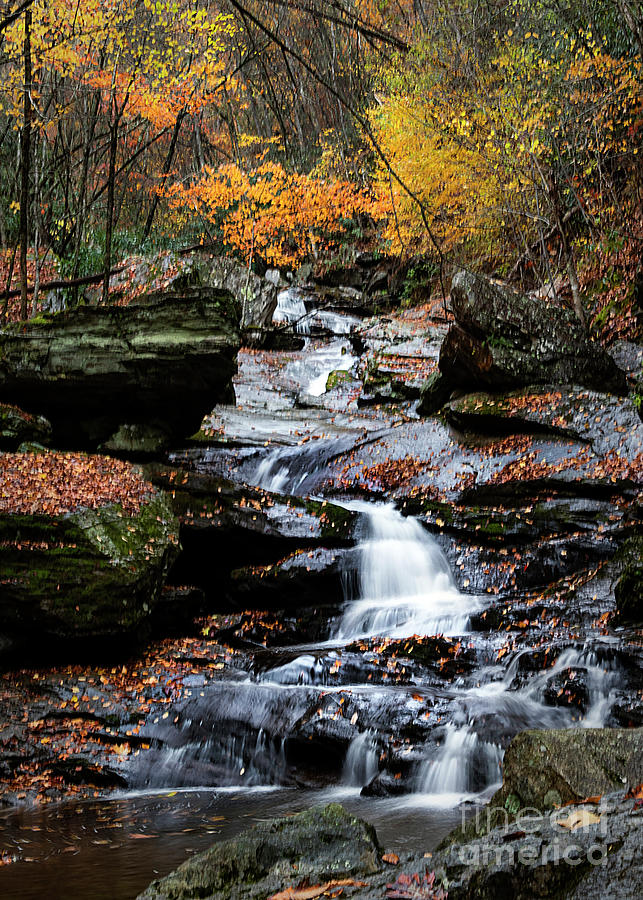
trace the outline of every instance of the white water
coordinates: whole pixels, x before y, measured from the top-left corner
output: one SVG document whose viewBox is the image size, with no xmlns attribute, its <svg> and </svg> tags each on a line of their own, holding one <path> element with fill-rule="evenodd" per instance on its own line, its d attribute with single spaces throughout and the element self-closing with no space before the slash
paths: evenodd
<svg viewBox="0 0 643 900">
<path fill-rule="evenodd" d="M 350 504 L 366 513 L 368 518 L 369 538 L 361 544 L 357 596 L 349 603 L 339 627 L 336 638 L 347 640 L 370 636 L 404 637 L 414 635 L 456 635 L 467 631 L 470 614 L 480 606 L 477 599 L 459 592 L 452 577 L 446 558 L 435 541 L 415 519 L 403 517 L 393 506 L 376 506 L 365 504 Z"/>
<path fill-rule="evenodd" d="M 503 753 L 498 745 L 480 740 L 477 734 L 467 726 L 459 727 L 450 723 L 446 727 L 446 737 L 436 757 L 429 760 L 421 766 L 417 782 L 417 789 L 422 793 L 433 795 L 437 798 L 442 797 L 445 805 L 449 805 L 501 781 L 500 765 Z"/>
<path fill-rule="evenodd" d="M 342 782 L 348 785 L 361 787 L 369 784 L 378 772 L 378 754 L 375 734 L 368 730 L 361 733 L 350 743 L 345 760 L 342 775 Z"/>
<path fill-rule="evenodd" d="M 360 324 L 360 320 L 353 316 L 340 314 L 329 310 L 310 308 L 311 300 L 307 305 L 305 293 L 295 288 L 288 288 L 278 294 L 278 303 L 273 316 L 273 323 L 286 323 L 294 326 L 295 330 L 302 335 L 310 335 L 317 329 L 339 335 L 344 334 L 350 334 Z"/>
<path fill-rule="evenodd" d="M 345 342 L 334 341 L 330 344 L 316 351 L 307 361 L 309 365 L 319 369 L 319 373 L 309 382 L 305 392 L 312 396 L 320 396 L 326 392 L 326 386 L 329 375 L 334 371 L 349 371 L 357 361 L 357 357 L 353 356 L 349 351 L 349 345 Z"/>
</svg>

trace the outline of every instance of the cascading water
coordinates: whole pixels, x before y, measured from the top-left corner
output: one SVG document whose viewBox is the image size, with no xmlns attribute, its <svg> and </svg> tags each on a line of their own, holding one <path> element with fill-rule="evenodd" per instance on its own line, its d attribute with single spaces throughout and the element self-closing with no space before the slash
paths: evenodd
<svg viewBox="0 0 643 900">
<path fill-rule="evenodd" d="M 498 745 L 480 740 L 478 736 L 470 727 L 447 724 L 446 729 L 446 738 L 436 757 L 421 766 L 416 785 L 419 792 L 443 798 L 443 802 L 451 805 L 466 796 L 471 796 L 500 781 L 500 766 L 502 758 L 502 750 Z"/>
<path fill-rule="evenodd" d="M 351 504 L 367 514 L 369 537 L 361 546 L 356 600 L 351 597 L 336 635 L 337 639 L 348 640 L 370 636 L 405 637 L 416 634 L 425 635 L 441 634 L 454 635 L 466 632 L 470 614 L 480 606 L 475 598 L 460 593 L 455 586 L 446 558 L 434 540 L 415 519 L 403 517 L 393 506 L 376 506 L 365 504 Z"/>
<path fill-rule="evenodd" d="M 296 330 L 302 334 L 308 334 L 310 329 L 307 317 L 308 311 L 302 294 L 293 289 L 287 289 L 279 293 L 277 306 L 273 315 L 273 322 L 278 323 L 283 323 L 295 325 Z"/>
<path fill-rule="evenodd" d="M 369 730 L 363 732 L 354 739 L 349 746 L 342 771 L 342 782 L 347 785 L 361 787 L 370 783 L 377 774 L 378 770 L 378 750 L 374 732 Z"/>
<path fill-rule="evenodd" d="M 288 288 L 278 294 L 278 303 L 273 316 L 273 322 L 293 325 L 298 334 L 307 335 L 321 332 L 337 335 L 348 335 L 360 325 L 360 320 L 353 316 L 345 315 L 315 306 L 315 298 L 308 293 L 295 288 Z"/>
</svg>

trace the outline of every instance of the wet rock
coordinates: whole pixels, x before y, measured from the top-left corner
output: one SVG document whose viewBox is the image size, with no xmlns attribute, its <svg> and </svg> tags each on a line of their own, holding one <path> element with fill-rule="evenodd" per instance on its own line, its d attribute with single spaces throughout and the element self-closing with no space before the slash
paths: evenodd
<svg viewBox="0 0 643 900">
<path fill-rule="evenodd" d="M 639 536 L 630 539 L 623 548 L 618 562 L 624 567 L 615 588 L 615 596 L 619 621 L 640 624 L 643 620 L 643 538 Z"/>
<path fill-rule="evenodd" d="M 369 361 L 363 383 L 363 392 L 358 401 L 359 407 L 375 403 L 399 403 L 420 397 L 421 380 L 416 384 L 413 373 L 406 373 L 393 363 L 393 361 L 379 355 Z"/>
<path fill-rule="evenodd" d="M 506 752 L 503 765 L 503 786 L 491 801 L 494 806 L 518 804 L 518 808 L 533 807 L 543 810 L 558 805 L 578 801 L 590 796 L 601 795 L 625 786 L 634 787 L 643 779 L 643 729 L 575 729 L 563 731 L 525 731 L 515 737 Z"/>
<path fill-rule="evenodd" d="M 158 601 L 164 580 L 178 552 L 178 523 L 165 496 L 148 485 L 149 491 L 138 512 L 124 512 L 122 505 L 111 503 L 94 509 L 80 508 L 71 512 L 49 514 L 45 511 L 28 514 L 0 513 L 0 542 L 2 546 L 2 582 L 0 586 L 0 627 L 8 654 L 47 643 L 133 636 L 149 619 Z"/>
<path fill-rule="evenodd" d="M 301 550 L 274 564 L 260 567 L 246 567 L 232 571 L 229 595 L 234 603 L 244 608 L 253 606 L 263 609 L 293 609 L 325 603 L 340 603 L 343 597 L 343 579 L 347 550 L 317 548 L 310 550 Z"/>
<path fill-rule="evenodd" d="M 336 600 L 341 594 L 341 548 L 350 547 L 355 541 L 359 518 L 358 514 L 328 502 L 290 497 L 243 485 L 204 474 L 157 464 L 148 464 L 145 468 L 146 477 L 155 485 L 170 492 L 172 506 L 179 519 L 182 552 L 171 574 L 171 581 L 176 584 L 194 584 L 202 588 L 210 598 L 227 604 L 231 601 L 246 608 L 254 603 L 261 608 L 286 608 Z M 220 576 L 213 580 L 213 566 Z M 278 600 L 283 590 L 284 600 Z"/>
<path fill-rule="evenodd" d="M 451 396 L 453 389 L 451 382 L 443 374 L 436 372 L 431 375 L 421 390 L 420 401 L 417 410 L 421 415 L 432 415 L 441 409 Z"/>
<path fill-rule="evenodd" d="M 620 369 L 626 373 L 629 379 L 633 381 L 640 379 L 642 373 L 643 359 L 643 345 L 627 341 L 617 341 L 608 348 L 610 354 Z"/>
<path fill-rule="evenodd" d="M 643 889 L 643 869 L 637 848 L 642 838 L 643 821 L 635 799 L 624 797 L 623 792 L 610 794 L 600 803 L 569 807 L 550 815 L 536 815 L 535 809 L 527 813 L 516 823 L 494 828 L 485 836 L 463 843 L 458 842 L 433 854 L 430 864 L 439 879 L 447 883 L 449 900 L 494 900 L 499 896 L 509 896 L 518 900 L 529 900 L 534 897 L 598 898 L 609 896 L 631 898 L 638 897 Z"/>
<path fill-rule="evenodd" d="M 482 393 L 471 394 L 449 403 L 446 412 L 448 419 L 459 427 L 480 432 L 505 434 L 520 431 L 548 432 L 589 443 L 597 455 L 605 456 L 612 453 L 634 462 L 643 451 L 643 426 L 637 409 L 628 397 L 621 398 L 568 385 L 560 388 L 549 386 L 512 392 L 502 395 Z"/>
<path fill-rule="evenodd" d="M 228 402 L 234 397 L 231 379 L 236 370 L 236 354 L 239 346 L 238 311 L 231 293 L 209 288 L 189 288 L 180 293 L 162 292 L 139 299 L 125 307 L 80 307 L 52 316 L 44 316 L 6 329 L 0 337 L 0 398 L 16 403 L 31 413 L 42 413 L 53 423 L 53 439 L 59 446 L 95 447 L 119 433 L 124 426 L 159 430 L 168 441 L 186 437 L 198 430 L 202 419 L 217 401 Z"/>
<path fill-rule="evenodd" d="M 247 328 L 244 333 L 244 346 L 251 348 L 279 352 L 294 352 L 301 351 L 305 345 L 305 338 L 283 327 L 266 327 L 259 328 Z"/>
<path fill-rule="evenodd" d="M 530 384 L 572 384 L 619 393 L 625 392 L 625 375 L 602 347 L 588 340 L 586 333 L 571 311 L 542 302 L 538 303 L 482 276 L 461 269 L 453 278 L 451 300 L 456 323 L 447 334 L 440 355 L 440 370 L 454 386 L 469 388 L 473 385 L 494 389 L 512 388 Z"/>
<path fill-rule="evenodd" d="M 459 506 L 427 498 L 409 497 L 406 509 L 419 517 L 432 532 L 456 534 L 460 539 L 488 544 L 514 544 L 531 543 L 558 535 L 599 534 L 601 540 L 609 536 L 626 536 L 638 524 L 633 512 L 607 500 L 583 498 L 550 498 L 523 505 L 477 506 Z"/>
<path fill-rule="evenodd" d="M 568 669 L 558 673 L 550 679 L 544 692 L 543 698 L 545 703 L 550 706 L 566 708 L 573 708 L 581 713 L 585 713 L 590 703 L 590 693 L 586 681 L 587 672 L 581 668 Z"/>
<path fill-rule="evenodd" d="M 264 898 L 290 885 L 300 884 L 304 878 L 309 885 L 358 876 L 372 875 L 380 870 L 379 849 L 374 829 L 362 821 L 350 816 L 336 803 L 322 808 L 315 808 L 291 817 L 263 822 L 238 837 L 214 846 L 207 851 L 194 856 L 166 878 L 153 882 L 138 900 L 187 900 L 198 897 L 213 900 L 246 900 Z"/>
<path fill-rule="evenodd" d="M 51 424 L 43 417 L 26 413 L 17 407 L 6 404 L 0 402 L 0 450 L 9 451 L 18 449 L 22 443 L 29 443 L 48 444 L 51 434 Z"/>
</svg>

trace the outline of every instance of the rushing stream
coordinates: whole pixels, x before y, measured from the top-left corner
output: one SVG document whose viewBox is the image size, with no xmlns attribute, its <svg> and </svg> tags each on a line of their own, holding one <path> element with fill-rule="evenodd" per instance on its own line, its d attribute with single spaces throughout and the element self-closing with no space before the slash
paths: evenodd
<svg viewBox="0 0 643 900">
<path fill-rule="evenodd" d="M 173 709 L 173 715 L 148 721 L 144 733 L 154 747 L 134 764 L 128 776 L 133 791 L 117 799 L 0 813 L 5 852 L 16 848 L 27 861 L 0 870 L 0 896 L 7 898 L 56 897 L 133 898 L 156 873 L 164 874 L 196 850 L 234 834 L 253 821 L 335 798 L 376 825 L 383 845 L 428 850 L 469 810 L 488 798 L 500 781 L 503 750 L 514 733 L 529 727 L 600 727 L 607 719 L 622 674 L 607 642 L 571 641 L 543 671 L 530 665 L 528 651 L 504 655 L 496 634 L 477 625 L 489 597 L 459 591 L 443 549 L 416 518 L 403 516 L 393 505 L 345 498 L 338 501 L 360 515 L 361 541 L 344 559 L 345 603 L 341 614 L 328 622 L 327 638 L 268 654 L 260 666 L 238 668 L 216 682 L 196 683 L 192 696 Z M 292 441 L 284 423 L 293 422 L 293 403 L 271 413 L 275 425 L 259 419 L 265 412 L 248 409 L 265 449 L 242 458 L 243 479 L 270 491 L 305 495 L 318 488 L 326 457 L 348 426 L 345 410 L 336 411 L 332 422 L 311 408 L 306 427 L 325 432 L 312 448 Z M 282 293 L 275 320 L 292 323 L 311 342 L 286 365 L 285 376 L 299 397 L 323 397 L 330 371 L 350 371 L 357 363 L 347 339 L 359 320 L 315 308 L 300 293 Z M 419 636 L 437 638 L 447 648 L 466 649 L 468 665 L 448 680 L 391 667 L 389 678 L 375 674 L 351 647 L 375 639 L 402 641 Z M 558 705 L 550 698 L 565 675 L 582 673 L 583 707 Z M 405 795 L 394 796 L 395 779 L 404 784 Z M 311 339 L 320 330 L 328 335 L 322 342 Z"/>
</svg>

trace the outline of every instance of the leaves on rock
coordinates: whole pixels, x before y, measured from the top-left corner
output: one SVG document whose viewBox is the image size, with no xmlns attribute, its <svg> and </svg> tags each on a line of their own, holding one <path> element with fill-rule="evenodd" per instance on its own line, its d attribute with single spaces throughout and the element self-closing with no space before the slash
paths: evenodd
<svg viewBox="0 0 643 900">
<path fill-rule="evenodd" d="M 435 872 L 426 871 L 422 877 L 418 872 L 411 875 L 400 874 L 395 883 L 387 885 L 387 892 L 386 897 L 390 900 L 446 900 L 449 894 L 441 888 L 436 888 L 435 883 L 436 877 Z"/>
<path fill-rule="evenodd" d="M 270 896 L 267 900 L 315 900 L 328 892 L 345 886 L 358 887 L 367 887 L 368 883 L 361 881 L 357 881 L 353 879 L 340 879 L 312 886 L 295 887 L 291 887 Z"/>
<path fill-rule="evenodd" d="M 53 452 L 44 454 L 16 453 L 0 455 L 0 511 L 13 514 L 58 516 L 83 508 L 95 509 L 112 504 L 120 504 L 127 515 L 135 515 L 154 490 L 129 463 L 104 456 Z"/>
</svg>

